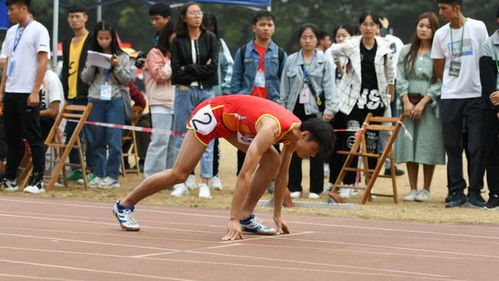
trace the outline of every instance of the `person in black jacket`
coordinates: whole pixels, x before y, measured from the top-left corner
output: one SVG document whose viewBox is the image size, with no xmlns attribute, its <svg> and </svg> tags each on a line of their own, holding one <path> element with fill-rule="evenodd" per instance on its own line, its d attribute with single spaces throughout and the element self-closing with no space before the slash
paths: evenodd
<svg viewBox="0 0 499 281">
<path fill-rule="evenodd" d="M 86 28 L 86 24 L 88 17 L 85 6 L 79 3 L 70 6 L 67 18 L 69 26 L 73 30 L 74 34 L 72 38 L 63 41 L 63 67 L 61 73 L 61 81 L 63 86 L 65 99 L 68 104 L 81 105 L 86 105 L 88 102 L 88 85 L 81 81 L 80 74 L 85 65 L 87 55 L 88 47 L 90 43 L 91 36 L 89 36 L 89 32 Z M 91 154 L 92 138 L 88 126 L 84 126 L 82 136 L 86 143 L 86 163 L 89 170 L 93 167 Z M 68 181 L 74 181 L 83 182 L 81 169 L 74 169 L 68 176 Z M 66 141 L 68 141 L 73 133 L 77 123 L 67 122 L 65 129 Z M 73 149 L 69 156 L 70 163 L 76 164 L 80 162 L 79 156 L 77 150 Z M 91 173 L 89 176 L 89 182 L 95 176 Z"/>
<path fill-rule="evenodd" d="M 176 19 L 176 36 L 172 42 L 171 56 L 172 78 L 172 84 L 176 86 L 174 109 L 174 129 L 180 136 L 176 140 L 176 152 L 180 151 L 180 146 L 183 140 L 183 136 L 187 130 L 186 127 L 187 121 L 193 110 L 198 104 L 207 99 L 215 96 L 213 86 L 218 85 L 217 71 L 218 57 L 218 40 L 214 34 L 206 30 L 202 25 L 203 13 L 199 4 L 190 2 L 183 5 Z M 208 186 L 208 181 L 213 175 L 213 140 L 208 146 L 201 160 L 201 174 L 202 182 L 199 186 L 199 198 L 211 198 L 210 192 Z M 174 187 L 173 196 L 184 196 L 188 194 L 188 187 L 184 184 L 179 184 Z"/>
<path fill-rule="evenodd" d="M 489 190 L 489 199 L 486 205 L 487 208 L 492 209 L 499 208 L 499 79 L 498 75 L 499 69 L 499 28 L 494 33 L 481 47 L 481 55 L 479 63 L 480 67 L 480 77 L 482 88 L 482 99 L 483 119 L 484 123 L 483 128 L 483 139 L 485 143 L 485 166 L 487 174 L 487 182 Z M 496 19 L 499 25 L 499 7 L 498 5 Z"/>
</svg>

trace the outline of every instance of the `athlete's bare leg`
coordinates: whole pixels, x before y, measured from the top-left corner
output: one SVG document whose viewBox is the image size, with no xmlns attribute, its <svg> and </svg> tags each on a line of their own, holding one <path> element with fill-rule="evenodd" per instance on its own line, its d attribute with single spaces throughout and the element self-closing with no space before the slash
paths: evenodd
<svg viewBox="0 0 499 281">
<path fill-rule="evenodd" d="M 281 159 L 279 154 L 272 145 L 262 156 L 261 160 L 258 167 L 252 177 L 249 193 L 246 197 L 240 220 L 249 217 L 253 213 L 257 203 L 266 190 L 268 186 L 275 177 L 279 169 Z M 238 142 L 237 137 L 232 137 L 225 139 L 230 143 L 245 153 L 249 146 Z"/>
<path fill-rule="evenodd" d="M 205 150 L 205 146 L 200 143 L 192 130 L 188 130 L 182 144 L 174 166 L 170 169 L 155 174 L 145 180 L 130 193 L 125 199 L 120 202 L 120 205 L 125 206 L 133 206 L 143 199 L 168 187 L 185 181 L 190 173 L 196 166 Z"/>
</svg>

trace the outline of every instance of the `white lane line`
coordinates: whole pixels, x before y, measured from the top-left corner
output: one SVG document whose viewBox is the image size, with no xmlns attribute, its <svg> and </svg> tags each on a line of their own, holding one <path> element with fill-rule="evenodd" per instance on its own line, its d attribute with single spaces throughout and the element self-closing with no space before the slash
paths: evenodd
<svg viewBox="0 0 499 281">
<path fill-rule="evenodd" d="M 346 245 L 351 246 L 368 247 L 375 248 L 400 250 L 407 251 L 411 251 L 431 253 L 448 254 L 462 256 L 479 257 L 484 258 L 488 258 L 499 259 L 499 256 L 487 255 L 467 253 L 456 252 L 452 251 L 434 250 L 423 249 L 403 247 L 390 246 L 378 245 L 369 244 L 355 243 L 346 242 L 330 241 L 319 240 L 301 239 L 291 238 L 287 240 L 302 242 L 321 243 Z"/>
<path fill-rule="evenodd" d="M 72 219 L 64 219 L 45 217 L 40 216 L 42 215 L 36 216 L 30 216 L 16 215 L 6 214 L 0 213 L 0 217 L 6 217 L 19 218 L 37 220 L 57 221 L 82 224 L 80 223 L 94 224 L 110 226 L 114 226 L 118 227 L 118 223 L 109 223 L 93 221 L 78 220 Z M 189 230 L 177 228 L 158 227 L 152 226 L 145 226 L 148 228 L 153 229 L 164 230 L 168 230 L 176 232 L 184 232 L 209 234 L 218 233 L 218 232 L 211 231 L 193 230 Z"/>
<path fill-rule="evenodd" d="M 409 275 L 405 275 L 385 273 L 363 272 L 355 272 L 339 270 L 317 269 L 292 266 L 280 266 L 258 265 L 243 263 L 217 262 L 202 260 L 192 260 L 170 259 L 163 258 L 145 257 L 143 260 L 172 262 L 194 264 L 217 265 L 225 268 L 228 266 L 237 267 L 245 267 L 251 269 L 257 268 L 266 269 L 275 269 L 285 271 L 283 272 L 296 271 L 316 272 L 325 273 L 337 273 L 351 275 L 374 276 L 408 278 L 426 280 L 449 280 L 450 276 L 444 275 L 436 275 L 421 273 L 412 273 Z M 123 256 L 104 254 L 94 254 L 86 252 L 65 251 L 53 250 L 46 250 L 27 248 L 4 247 L 0 247 L 15 250 L 22 250 L 34 252 L 40 252 L 59 253 L 73 255 L 95 256 L 106 257 L 115 257 L 121 259 L 135 258 L 128 256 Z M 335 267 L 349 267 L 335 264 L 321 264 L 317 263 L 288 260 L 281 260 L 285 262 L 303 264 L 309 264 L 313 266 L 323 266 L 324 268 Z M 262 260 L 271 260 L 268 258 L 248 256 L 251 259 Z M 209 253 L 195 251 L 192 253 L 209 255 Z M 233 255 L 233 257 L 246 258 L 247 256 L 244 256 Z M 389 271 L 391 270 L 373 269 L 377 271 Z M 362 270 L 371 270 L 367 268 L 359 268 Z M 457 280 L 451 279 L 455 281 L 464 281 L 462 280 Z M 422 276 L 413 276 L 415 275 L 424 275 Z M 273 260 L 282 261 L 277 259 Z M 1 263 L 4 260 L 0 260 Z"/>
<path fill-rule="evenodd" d="M 287 221 L 290 223 L 305 225 L 319 226 L 343 228 L 384 231 L 389 232 L 400 232 L 421 234 L 425 234 L 447 236 L 469 238 L 477 238 L 489 240 L 499 240 L 499 237 L 491 236 L 485 236 L 464 234 L 429 231 L 423 231 L 407 229 L 382 228 L 378 227 L 372 227 L 352 225 L 330 224 L 314 222 L 296 221 Z M 84 207 L 108 209 L 112 208 L 108 206 L 100 206 L 96 204 L 65 203 L 58 202 L 57 200 L 40 200 L 36 201 L 32 200 L 19 200 L 8 198 L 4 198 L 0 197 L 0 201 L 12 202 L 29 203 L 56 206 Z M 140 206 L 139 210 L 142 212 L 179 215 L 197 217 L 227 218 L 227 216 L 217 215 L 198 214 L 194 213 L 168 211 L 151 209 L 152 206 Z M 488 227 L 483 226 L 480 228 L 489 229 L 498 228 L 492 226 Z M 461 225 L 453 225 L 457 227 Z M 428 225 L 432 225 L 429 222 Z"/>
<path fill-rule="evenodd" d="M 214 249 L 224 248 L 238 246 L 242 245 L 244 244 L 236 243 L 234 244 L 228 244 L 216 246 L 212 246 L 199 248 L 193 249 L 184 250 L 180 250 L 173 252 L 164 252 L 147 254 L 141 255 L 132 256 L 130 257 L 136 258 L 140 258 L 151 257 L 155 256 L 166 255 L 176 253 L 190 253 L 193 251 L 200 251 Z"/>
<path fill-rule="evenodd" d="M 0 273 L 0 278 L 1 276 L 5 277 L 16 278 L 27 279 L 42 280 L 61 281 L 78 281 L 78 279 L 63 279 L 50 277 L 50 278 L 45 277 L 37 276 L 21 275 L 7 274 Z"/>
<path fill-rule="evenodd" d="M 103 273 L 107 274 L 127 276 L 132 277 L 136 277 L 154 279 L 164 280 L 183 281 L 195 281 L 192 279 L 187 279 L 173 278 L 165 277 L 150 275 L 130 273 L 125 272 L 121 272 L 102 270 L 92 269 L 80 267 L 76 267 L 56 265 L 39 263 L 27 262 L 14 260 L 0 259 L 0 262 L 26 265 L 42 267 L 62 269 L 68 270 L 88 272 L 97 273 Z"/>
<path fill-rule="evenodd" d="M 253 234 L 245 235 L 246 238 L 248 238 L 249 239 L 238 240 L 234 240 L 237 241 L 243 241 L 241 242 L 247 241 L 251 241 L 262 240 L 284 238 L 288 237 L 295 236 L 310 234 L 315 233 L 315 231 L 303 231 L 305 232 L 300 232 L 288 234 L 272 235 L 261 235 Z M 229 241 L 225 243 L 230 243 L 233 241 Z M 249 238 L 247 237 L 251 237 L 252 238 Z"/>
</svg>

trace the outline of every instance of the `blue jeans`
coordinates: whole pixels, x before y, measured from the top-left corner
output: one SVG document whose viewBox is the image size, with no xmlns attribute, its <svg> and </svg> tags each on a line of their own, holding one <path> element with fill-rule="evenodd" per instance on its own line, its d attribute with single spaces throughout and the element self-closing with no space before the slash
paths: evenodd
<svg viewBox="0 0 499 281">
<path fill-rule="evenodd" d="M 144 177 L 147 178 L 156 173 L 170 168 L 172 167 L 176 157 L 175 150 L 175 139 L 172 134 L 166 135 L 164 134 L 152 133 L 150 142 L 147 151 L 144 167 Z M 163 129 L 169 131 L 171 131 L 173 125 L 174 115 L 172 114 L 158 114 L 151 114 L 152 124 L 152 128 L 157 129 Z"/>
<path fill-rule="evenodd" d="M 121 149 L 123 132 L 119 129 L 96 126 L 91 126 L 92 134 L 94 137 L 94 151 L 93 156 L 95 167 L 95 172 L 96 176 L 101 178 L 110 177 L 114 179 L 118 179 L 122 153 Z M 121 97 L 110 100 L 103 100 L 89 99 L 89 101 L 93 103 L 93 109 L 89 118 L 90 121 L 101 122 L 116 124 L 125 124 L 123 101 Z"/>
<path fill-rule="evenodd" d="M 95 166 L 92 161 L 93 157 L 92 158 L 94 143 L 90 125 L 85 125 L 82 130 L 80 134 L 80 140 L 85 150 L 85 154 L 86 162 L 87 169 L 93 171 Z M 64 132 L 66 136 L 66 143 L 68 143 L 76 127 L 77 123 L 71 122 L 67 122 L 65 128 Z M 75 164 L 79 164 L 80 162 L 78 151 L 76 149 L 72 149 L 69 155 L 69 159 L 70 163 Z M 74 105 L 87 105 L 89 100 L 85 99 L 67 99 L 66 103 Z"/>
<path fill-rule="evenodd" d="M 174 125 L 175 131 L 182 134 L 182 136 L 176 136 L 175 149 L 177 156 L 184 138 L 184 133 L 187 131 L 186 126 L 188 120 L 195 107 L 205 100 L 215 96 L 212 88 L 201 89 L 198 87 L 191 87 L 187 90 L 183 91 L 177 85 L 175 95 L 174 112 L 175 118 Z M 201 178 L 213 178 L 213 141 L 211 141 L 207 147 L 201 159 Z"/>
</svg>

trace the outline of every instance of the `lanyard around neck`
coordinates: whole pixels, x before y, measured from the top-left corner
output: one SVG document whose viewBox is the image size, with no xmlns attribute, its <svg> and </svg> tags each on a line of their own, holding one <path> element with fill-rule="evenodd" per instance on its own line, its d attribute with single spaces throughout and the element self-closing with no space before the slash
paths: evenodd
<svg viewBox="0 0 499 281">
<path fill-rule="evenodd" d="M 25 30 L 31 22 L 32 20 L 30 19 L 26 24 L 24 27 L 22 27 L 19 25 L 16 31 L 16 36 L 14 40 L 13 52 L 15 52 L 23 34 Z"/>
<path fill-rule="evenodd" d="M 464 42 L 464 31 L 466 22 L 466 18 L 464 18 L 462 29 L 462 31 L 460 45 L 459 57 L 463 56 L 462 55 L 463 48 Z M 452 28 L 449 23 L 450 32 L 451 42 L 451 46 L 453 46 L 453 42 L 454 42 L 452 34 Z M 453 47 L 451 47 L 452 49 L 453 51 Z"/>
</svg>

